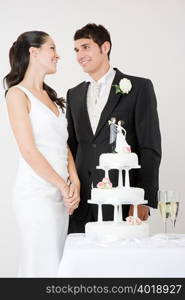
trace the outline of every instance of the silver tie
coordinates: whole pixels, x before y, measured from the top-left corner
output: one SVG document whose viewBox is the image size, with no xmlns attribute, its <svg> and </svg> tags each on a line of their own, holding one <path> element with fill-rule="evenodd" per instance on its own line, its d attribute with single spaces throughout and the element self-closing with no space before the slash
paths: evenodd
<svg viewBox="0 0 185 300">
<path fill-rule="evenodd" d="M 92 85 L 92 97 L 94 101 L 94 104 L 97 104 L 98 100 L 99 100 L 99 96 L 101 87 L 101 83 L 94 82 L 90 85 Z"/>
</svg>

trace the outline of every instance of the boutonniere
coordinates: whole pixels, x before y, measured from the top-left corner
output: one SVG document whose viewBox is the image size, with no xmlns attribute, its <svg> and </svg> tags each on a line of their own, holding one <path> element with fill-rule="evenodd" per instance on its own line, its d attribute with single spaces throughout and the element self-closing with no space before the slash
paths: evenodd
<svg viewBox="0 0 185 300">
<path fill-rule="evenodd" d="M 116 94 L 120 93 L 123 94 L 128 94 L 130 91 L 132 87 L 131 81 L 129 79 L 125 78 L 124 78 L 120 80 L 119 85 L 112 85 L 116 87 Z"/>
</svg>

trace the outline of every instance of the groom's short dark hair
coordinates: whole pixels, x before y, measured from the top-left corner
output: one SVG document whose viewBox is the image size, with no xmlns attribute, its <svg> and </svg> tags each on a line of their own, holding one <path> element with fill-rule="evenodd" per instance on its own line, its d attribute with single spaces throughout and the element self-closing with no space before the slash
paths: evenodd
<svg viewBox="0 0 185 300">
<path fill-rule="evenodd" d="M 91 39 L 101 47 L 104 42 L 108 41 L 110 44 L 110 49 L 108 53 L 108 58 L 109 58 L 111 50 L 112 43 L 111 42 L 110 34 L 107 29 L 103 26 L 101 25 L 97 25 L 93 23 L 89 23 L 80 29 L 77 30 L 74 35 L 74 40 L 85 38 Z"/>
</svg>

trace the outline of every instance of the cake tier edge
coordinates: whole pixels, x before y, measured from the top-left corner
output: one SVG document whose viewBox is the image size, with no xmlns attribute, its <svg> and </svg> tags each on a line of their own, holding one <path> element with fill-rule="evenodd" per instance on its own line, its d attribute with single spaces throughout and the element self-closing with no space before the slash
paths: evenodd
<svg viewBox="0 0 185 300">
<path fill-rule="evenodd" d="M 88 222 L 85 226 L 85 237 L 90 240 L 98 242 L 110 242 L 124 240 L 124 239 L 143 238 L 149 236 L 149 225 L 147 221 L 145 221 L 138 225 L 133 225 L 129 224 L 125 221 L 119 222 L 107 221 L 104 221 L 100 222 Z"/>
</svg>

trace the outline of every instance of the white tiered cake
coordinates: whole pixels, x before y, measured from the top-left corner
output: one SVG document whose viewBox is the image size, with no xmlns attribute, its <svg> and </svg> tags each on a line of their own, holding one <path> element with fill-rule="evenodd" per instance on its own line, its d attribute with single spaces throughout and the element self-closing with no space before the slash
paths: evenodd
<svg viewBox="0 0 185 300">
<path fill-rule="evenodd" d="M 91 195 L 91 200 L 87 200 L 89 204 L 98 204 L 98 218 L 97 222 L 90 222 L 85 225 L 85 235 L 88 239 L 96 241 L 105 241 L 110 242 L 130 238 L 141 238 L 149 235 L 149 224 L 140 220 L 137 216 L 137 205 L 142 204 L 146 204 L 147 202 L 144 198 L 144 190 L 140 188 L 130 187 L 129 170 L 132 169 L 140 168 L 137 155 L 131 152 L 130 146 L 125 149 L 124 146 L 122 151 L 118 153 L 104 153 L 100 155 L 98 169 L 103 169 L 105 172 L 105 176 L 102 181 L 98 183 L 97 188 L 92 188 Z M 102 210 L 102 205 L 114 205 L 114 221 L 103 221 Z M 126 221 L 123 221 L 122 214 L 122 204 L 133 204 L 134 208 L 133 216 L 128 217 Z M 118 169 L 119 171 L 118 186 L 113 188 L 109 178 L 109 170 Z M 123 186 L 122 173 L 125 169 L 125 186 Z"/>
</svg>

